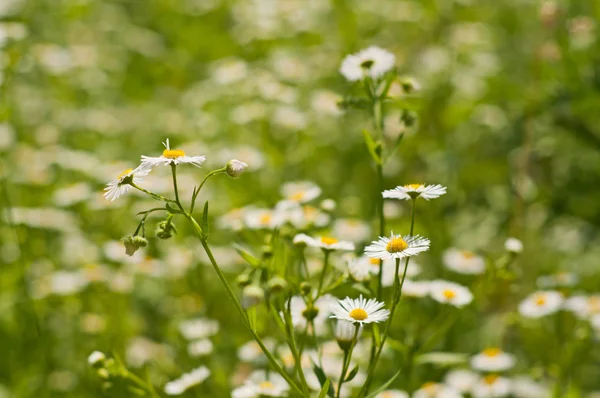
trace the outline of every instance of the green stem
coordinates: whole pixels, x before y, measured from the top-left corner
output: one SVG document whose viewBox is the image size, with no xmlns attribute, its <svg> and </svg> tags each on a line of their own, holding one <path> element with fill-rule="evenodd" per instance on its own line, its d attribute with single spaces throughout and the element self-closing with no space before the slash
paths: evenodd
<svg viewBox="0 0 600 398">
<path fill-rule="evenodd" d="M 330 251 L 328 250 L 324 250 L 324 263 L 319 282 L 317 294 L 317 298 L 320 297 L 325 277 L 329 263 L 329 259 Z"/>
<path fill-rule="evenodd" d="M 217 263 L 204 237 L 202 229 L 191 215 L 184 213 L 185 216 L 192 225 L 195 233 L 199 239 L 213 267 L 225 289 L 229 297 L 233 302 L 236 309 L 242 319 L 244 324 L 267 358 L 272 367 L 286 380 L 290 387 L 297 391 L 298 393 L 303 394 L 302 390 L 297 384 L 285 371 L 266 347 L 257 333 L 252 327 L 245 312 L 223 273 Z"/>
<path fill-rule="evenodd" d="M 175 196 L 175 201 L 178 205 L 182 211 L 184 211 L 181 205 L 179 198 L 178 188 L 177 181 L 176 172 L 176 168 L 177 166 L 173 163 L 171 163 L 171 167 L 173 183 L 174 190 Z"/>
<path fill-rule="evenodd" d="M 221 173 L 226 172 L 226 167 L 222 167 L 224 168 L 214 170 L 208 173 L 195 191 L 191 202 L 189 213 L 193 213 L 193 211 L 195 204 L 196 199 L 200 191 L 209 178 L 213 176 Z"/>
<path fill-rule="evenodd" d="M 166 202 L 170 202 L 174 203 L 175 201 L 172 200 L 165 197 L 161 195 L 156 194 L 145 189 L 132 182 L 128 184 L 142 192 L 143 192 L 157 200 L 163 201 Z"/>
<path fill-rule="evenodd" d="M 153 212 L 155 211 L 159 211 L 163 210 L 164 211 L 168 211 L 168 209 L 164 208 L 153 208 L 139 214 L 144 214 L 144 215 L 135 231 L 133 235 L 136 236 L 141 228 L 145 222 L 146 218 Z"/>
</svg>

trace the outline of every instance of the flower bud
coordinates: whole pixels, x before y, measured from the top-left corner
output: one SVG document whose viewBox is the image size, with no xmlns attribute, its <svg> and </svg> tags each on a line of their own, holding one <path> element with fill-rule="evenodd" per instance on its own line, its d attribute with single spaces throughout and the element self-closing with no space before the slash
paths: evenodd
<svg viewBox="0 0 600 398">
<path fill-rule="evenodd" d="M 310 294 L 312 290 L 312 286 L 307 282 L 302 282 L 300 285 L 300 290 L 302 295 L 305 296 L 309 295 Z"/>
<path fill-rule="evenodd" d="M 337 204 L 336 204 L 335 200 L 331 199 L 324 199 L 320 204 L 321 209 L 328 212 L 333 212 L 336 208 Z"/>
<path fill-rule="evenodd" d="M 288 285 L 286 280 L 280 277 L 276 277 L 272 278 L 268 281 L 267 286 L 270 292 L 275 293 L 279 293 L 283 291 L 287 288 Z"/>
<path fill-rule="evenodd" d="M 262 258 L 266 260 L 267 259 L 271 258 L 273 255 L 273 250 L 271 246 L 269 245 L 265 245 L 261 247 L 262 254 Z"/>
<path fill-rule="evenodd" d="M 99 351 L 94 351 L 89 355 L 88 360 L 88 364 L 96 368 L 100 368 L 103 367 L 104 362 L 106 358 L 105 354 Z"/>
<path fill-rule="evenodd" d="M 309 321 L 311 321 L 315 319 L 319 312 L 319 309 L 315 307 L 311 304 L 302 312 L 302 316 Z"/>
<path fill-rule="evenodd" d="M 512 253 L 517 254 L 522 252 L 523 250 L 523 244 L 519 239 L 513 238 L 509 238 L 505 241 L 504 245 L 506 250 Z"/>
<path fill-rule="evenodd" d="M 244 287 L 250 284 L 251 282 L 249 275 L 245 274 L 240 274 L 236 279 L 237 284 L 241 287 Z"/>
<path fill-rule="evenodd" d="M 242 294 L 242 306 L 246 309 L 252 307 L 261 303 L 264 299 L 264 290 L 258 286 L 254 285 L 249 285 L 244 288 Z"/>
<path fill-rule="evenodd" d="M 335 337 L 337 342 L 339 346 L 343 351 L 347 351 L 351 346 L 353 342 L 354 336 L 356 332 L 356 326 L 351 322 L 343 320 L 339 320 L 336 324 L 335 331 Z M 362 330 L 362 327 L 359 331 L 359 334 Z"/>
<path fill-rule="evenodd" d="M 127 235 L 121 239 L 124 245 L 126 250 L 126 254 L 129 256 L 133 256 L 133 255 L 139 248 L 144 247 L 149 243 L 144 237 L 138 236 Z"/>
<path fill-rule="evenodd" d="M 172 224 L 170 220 L 165 220 L 158 223 L 155 233 L 156 231 L 156 236 L 161 239 L 168 239 L 172 237 L 173 233 L 177 233 L 177 231 L 173 223 Z"/>
<path fill-rule="evenodd" d="M 399 81 L 403 91 L 407 94 L 409 94 L 420 91 L 421 90 L 421 86 L 419 82 L 415 79 L 411 77 L 403 77 Z"/>
<path fill-rule="evenodd" d="M 403 122 L 406 127 L 411 127 L 415 125 L 417 121 L 417 116 L 415 112 L 408 110 L 404 110 L 401 117 L 401 121 Z"/>
<path fill-rule="evenodd" d="M 229 161 L 226 165 L 226 173 L 231 177 L 235 178 L 242 174 L 244 171 L 248 166 L 249 165 L 244 162 L 235 159 Z"/>
</svg>

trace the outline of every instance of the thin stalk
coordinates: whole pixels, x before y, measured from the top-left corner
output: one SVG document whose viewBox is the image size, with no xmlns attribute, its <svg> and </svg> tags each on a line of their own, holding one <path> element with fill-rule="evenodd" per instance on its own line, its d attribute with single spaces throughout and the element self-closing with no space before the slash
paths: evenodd
<svg viewBox="0 0 600 398">
<path fill-rule="evenodd" d="M 152 212 L 157 211 L 168 211 L 168 209 L 164 208 L 153 208 L 139 214 L 144 214 L 133 235 L 136 236 L 141 228 L 145 222 L 146 219 Z"/>
<path fill-rule="evenodd" d="M 143 192 L 157 200 L 174 203 L 175 201 L 172 200 L 165 197 L 161 195 L 156 194 L 145 189 L 132 182 L 128 184 L 142 192 Z"/>
<path fill-rule="evenodd" d="M 324 263 L 319 282 L 317 294 L 317 298 L 320 297 L 326 273 L 328 268 L 330 251 L 328 250 L 324 250 Z"/>
<path fill-rule="evenodd" d="M 178 186 L 177 184 L 176 169 L 177 166 L 173 163 L 171 163 L 171 167 L 173 183 L 174 190 L 175 196 L 175 201 L 178 205 L 182 211 L 184 211 L 179 199 Z"/>
<path fill-rule="evenodd" d="M 194 209 L 196 199 L 200 191 L 209 178 L 220 173 L 226 172 L 226 167 L 222 167 L 224 168 L 214 170 L 208 173 L 198 187 L 195 192 L 193 196 L 191 201 L 189 213 L 192 214 Z"/>
<path fill-rule="evenodd" d="M 272 367 L 282 376 L 291 387 L 299 393 L 303 394 L 302 390 L 292 378 L 285 371 L 277 361 L 271 352 L 267 349 L 259 335 L 257 333 L 251 326 L 244 310 L 216 261 L 204 237 L 202 229 L 191 215 L 185 213 L 184 215 L 193 226 L 195 234 L 199 239 L 213 267 L 225 289 L 229 297 L 233 302 L 236 309 L 242 319 L 244 324 L 267 358 Z"/>
</svg>

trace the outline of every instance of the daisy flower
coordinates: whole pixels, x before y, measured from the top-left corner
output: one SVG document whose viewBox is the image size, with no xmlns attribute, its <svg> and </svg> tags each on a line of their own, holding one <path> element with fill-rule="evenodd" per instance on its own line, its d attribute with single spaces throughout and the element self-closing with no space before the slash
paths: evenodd
<svg viewBox="0 0 600 398">
<path fill-rule="evenodd" d="M 473 298 L 471 291 L 467 288 L 459 284 L 442 280 L 437 280 L 430 282 L 430 296 L 435 300 L 441 303 L 450 304 L 457 307 L 461 307 L 470 303 Z"/>
<path fill-rule="evenodd" d="M 539 318 L 556 312 L 561 309 L 564 301 L 563 295 L 557 291 L 548 290 L 546 291 L 541 291 L 533 293 L 522 301 L 519 305 L 519 311 L 522 316 L 529 318 Z"/>
<path fill-rule="evenodd" d="M 147 167 L 152 168 L 158 165 L 170 165 L 172 164 L 177 165 L 187 163 L 199 167 L 202 165 L 206 158 L 205 156 L 187 156 L 184 151 L 179 149 L 170 149 L 169 139 L 162 143 L 166 147 L 161 156 L 157 157 L 141 156 L 142 164 Z"/>
<path fill-rule="evenodd" d="M 387 72 L 394 68 L 395 64 L 395 56 L 391 53 L 381 48 L 372 46 L 357 53 L 346 56 L 342 62 L 340 69 L 340 73 L 349 81 L 358 81 L 368 76 L 374 79 L 381 77 Z"/>
<path fill-rule="evenodd" d="M 452 387 L 444 384 L 432 382 L 428 382 L 424 384 L 420 388 L 413 393 L 413 398 L 462 398 L 462 395 L 456 390 Z"/>
<path fill-rule="evenodd" d="M 355 219 L 337 219 L 333 224 L 332 230 L 334 235 L 339 237 L 356 243 L 366 241 L 371 236 L 371 229 L 368 223 L 361 220 Z"/>
<path fill-rule="evenodd" d="M 311 201 L 321 195 L 321 188 L 315 184 L 311 182 L 307 181 L 299 181 L 297 182 L 290 182 L 283 184 L 281 189 L 281 193 L 286 199 L 286 200 L 298 203 L 305 203 Z"/>
<path fill-rule="evenodd" d="M 458 273 L 473 275 L 485 273 L 485 262 L 484 258 L 470 251 L 462 250 L 452 248 L 445 251 L 443 255 L 443 262 L 446 268 Z"/>
<path fill-rule="evenodd" d="M 413 236 L 407 235 L 403 237 L 402 235 L 395 235 L 392 233 L 390 237 L 379 237 L 379 241 L 373 241 L 370 245 L 365 248 L 365 254 L 370 257 L 385 260 L 389 258 L 396 259 L 413 256 L 425 251 L 429 250 L 430 243 L 429 239 L 418 236 Z"/>
<path fill-rule="evenodd" d="M 536 283 L 540 288 L 545 289 L 550 289 L 560 287 L 571 287 L 575 286 L 579 282 L 579 278 L 576 274 L 568 272 L 560 272 L 555 274 L 547 275 L 543 275 L 537 278 Z"/>
<path fill-rule="evenodd" d="M 348 297 L 342 300 L 339 300 L 336 304 L 331 306 L 332 318 L 336 318 L 340 320 L 345 320 L 350 322 L 369 323 L 375 322 L 376 323 L 384 321 L 388 319 L 390 313 L 388 309 L 383 309 L 384 303 L 373 299 L 366 300 L 360 295 L 359 299 L 352 299 Z"/>
<path fill-rule="evenodd" d="M 500 349 L 495 347 L 483 349 L 483 351 L 475 355 L 471 359 L 471 366 L 478 371 L 497 372 L 505 371 L 512 368 L 515 365 L 516 361 L 514 356 L 504 352 Z"/>
<path fill-rule="evenodd" d="M 538 382 L 527 376 L 518 376 L 512 379 L 512 391 L 515 396 L 519 398 L 545 398 L 550 396 L 550 392 L 546 386 Z"/>
<path fill-rule="evenodd" d="M 444 379 L 445 383 L 462 393 L 469 393 L 479 378 L 478 374 L 472 371 L 464 369 L 457 369 L 451 371 L 447 373 Z"/>
<path fill-rule="evenodd" d="M 355 248 L 354 243 L 345 241 L 340 241 L 335 238 L 326 236 L 322 236 L 315 239 L 305 234 L 299 234 L 294 237 L 293 242 L 295 244 L 305 243 L 308 246 L 313 247 L 320 248 L 324 250 L 334 250 L 349 251 L 353 251 Z"/>
<path fill-rule="evenodd" d="M 139 184 L 144 180 L 141 177 L 147 176 L 152 168 L 142 164 L 135 169 L 129 168 L 118 175 L 116 179 L 108 183 L 104 190 L 105 191 L 104 195 L 108 200 L 113 201 L 128 192 L 131 187 L 130 183 Z"/>
<path fill-rule="evenodd" d="M 368 280 L 374 272 L 373 265 L 371 262 L 372 259 L 364 257 L 355 258 L 351 255 L 346 261 L 349 273 L 353 280 L 360 282 Z M 376 260 L 378 264 L 380 260 Z"/>
<path fill-rule="evenodd" d="M 251 208 L 253 209 L 248 209 L 243 213 L 244 222 L 247 228 L 252 229 L 274 229 L 285 223 L 285 218 L 281 211 L 261 208 Z"/>
<path fill-rule="evenodd" d="M 267 376 L 266 371 L 258 370 L 252 373 L 243 385 L 233 390 L 231 394 L 231 398 L 242 398 L 275 397 L 279 397 L 286 396 L 289 389 L 287 382 L 278 374 L 272 372 Z"/>
<path fill-rule="evenodd" d="M 508 396 L 511 392 L 511 382 L 509 379 L 494 374 L 490 374 L 483 377 L 473 386 L 472 392 L 473 398 L 496 398 Z"/>
<path fill-rule="evenodd" d="M 414 199 L 421 197 L 426 200 L 438 198 L 440 196 L 446 193 L 446 187 L 438 184 L 436 185 L 428 185 L 415 183 L 397 187 L 393 189 L 384 191 L 381 195 L 385 198 L 389 198 L 403 200 Z"/>
<path fill-rule="evenodd" d="M 597 295 L 585 296 L 579 295 L 571 297 L 565 300 L 564 308 L 574 313 L 578 318 L 582 319 L 586 319 L 596 314 L 600 314 L 600 295 L 596 294 Z"/>
<path fill-rule="evenodd" d="M 523 243 L 519 239 L 511 237 L 510 237 L 505 241 L 504 245 L 505 249 L 509 252 L 514 253 L 520 253 L 523 251 L 524 247 Z"/>
</svg>

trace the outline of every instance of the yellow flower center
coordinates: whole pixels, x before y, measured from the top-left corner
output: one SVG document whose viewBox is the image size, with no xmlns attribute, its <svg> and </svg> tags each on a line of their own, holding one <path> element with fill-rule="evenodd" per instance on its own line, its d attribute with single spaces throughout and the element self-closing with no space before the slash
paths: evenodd
<svg viewBox="0 0 600 398">
<path fill-rule="evenodd" d="M 416 190 L 423 186 L 423 184 L 420 184 L 414 183 L 412 184 L 408 184 L 404 186 L 405 188 L 413 190 Z"/>
<path fill-rule="evenodd" d="M 545 295 L 541 294 L 537 296 L 535 300 L 535 304 L 538 306 L 542 306 L 545 305 L 546 301 L 546 299 Z"/>
<path fill-rule="evenodd" d="M 170 159 L 174 159 L 185 156 L 185 152 L 183 150 L 175 149 L 165 149 L 163 152 L 162 156 Z"/>
<path fill-rule="evenodd" d="M 430 381 L 423 384 L 421 388 L 427 392 L 430 393 L 434 393 L 436 392 L 438 388 L 438 384 Z"/>
<path fill-rule="evenodd" d="M 454 299 L 452 298 L 456 297 L 456 293 L 452 290 L 448 289 L 445 289 L 443 292 L 444 297 L 449 300 Z"/>
<path fill-rule="evenodd" d="M 300 191 L 295 193 L 289 196 L 289 199 L 295 201 L 299 201 L 303 200 L 305 196 L 305 192 L 304 191 Z"/>
<path fill-rule="evenodd" d="M 381 394 L 381 397 L 384 398 L 393 398 L 394 396 L 394 394 L 388 391 L 386 391 Z"/>
<path fill-rule="evenodd" d="M 338 241 L 338 240 L 334 238 L 330 237 L 321 237 L 320 239 L 323 244 L 327 245 L 331 245 L 339 242 Z"/>
<path fill-rule="evenodd" d="M 129 168 L 127 169 L 118 175 L 117 179 L 120 179 L 125 176 L 132 172 L 134 170 L 131 168 Z"/>
<path fill-rule="evenodd" d="M 272 219 L 272 216 L 269 214 L 264 214 L 260 216 L 259 221 L 261 225 L 266 225 L 270 223 Z"/>
<path fill-rule="evenodd" d="M 387 243 L 386 250 L 391 253 L 396 253 L 401 252 L 408 248 L 408 245 L 406 241 L 400 237 L 394 237 Z"/>
<path fill-rule="evenodd" d="M 367 312 L 363 309 L 359 308 L 357 308 L 350 311 L 349 316 L 353 319 L 359 321 L 365 320 L 368 316 Z"/>
<path fill-rule="evenodd" d="M 379 265 L 381 260 L 377 258 L 372 258 L 369 260 L 371 265 Z"/>
<path fill-rule="evenodd" d="M 483 351 L 483 355 L 487 356 L 488 357 L 494 357 L 498 356 L 501 352 L 502 351 L 498 348 L 488 348 L 484 350 Z"/>
<path fill-rule="evenodd" d="M 483 379 L 484 382 L 489 385 L 492 385 L 498 380 L 499 376 L 494 374 L 489 374 L 491 375 L 486 375 Z"/>
<path fill-rule="evenodd" d="M 467 259 L 470 259 L 475 257 L 475 255 L 472 251 L 468 251 L 466 250 L 461 252 L 463 257 Z"/>
<path fill-rule="evenodd" d="M 273 383 L 272 383 L 269 381 L 265 381 L 261 383 L 260 383 L 259 387 L 262 389 L 273 389 L 274 387 Z"/>
<path fill-rule="evenodd" d="M 595 314 L 596 313 L 600 313 L 600 296 L 593 296 L 588 298 L 588 303 L 590 311 L 591 312 Z"/>
</svg>

